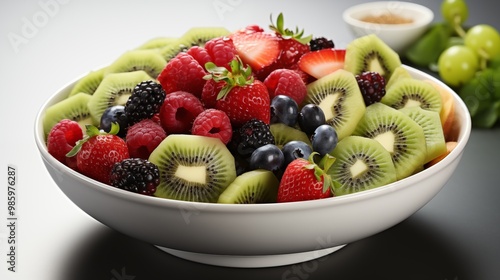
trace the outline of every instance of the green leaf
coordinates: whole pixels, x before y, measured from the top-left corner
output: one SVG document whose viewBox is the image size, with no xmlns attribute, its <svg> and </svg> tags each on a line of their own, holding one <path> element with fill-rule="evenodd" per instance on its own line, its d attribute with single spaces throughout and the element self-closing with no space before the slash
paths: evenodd
<svg viewBox="0 0 500 280">
<path fill-rule="evenodd" d="M 449 40 L 452 34 L 452 30 L 450 26 L 444 23 L 436 23 L 429 28 L 420 39 L 419 39 L 413 44 L 409 48 L 403 55 L 413 64 L 417 66 L 423 67 L 427 67 L 431 64 L 436 63 L 441 53 L 445 50 L 449 43 Z"/>
<path fill-rule="evenodd" d="M 500 69 L 493 69 L 489 68 L 480 72 L 470 81 L 461 88 L 458 93 L 466 105 L 472 118 L 473 127 L 488 128 L 493 127 L 496 123 L 500 114 Z"/>
<path fill-rule="evenodd" d="M 498 119 L 498 104 L 500 103 L 490 103 L 487 107 L 483 108 L 482 109 L 481 111 L 472 118 L 472 122 L 475 127 L 482 128 L 490 128 L 494 126 Z"/>
</svg>

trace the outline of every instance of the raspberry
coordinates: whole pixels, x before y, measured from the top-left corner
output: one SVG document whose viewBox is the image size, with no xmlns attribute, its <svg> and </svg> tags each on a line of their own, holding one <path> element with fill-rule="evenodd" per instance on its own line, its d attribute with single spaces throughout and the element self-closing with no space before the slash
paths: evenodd
<svg viewBox="0 0 500 280">
<path fill-rule="evenodd" d="M 229 37 L 217 37 L 210 40 L 205 44 L 205 48 L 209 54 L 212 60 L 211 61 L 216 65 L 221 67 L 225 67 L 229 70 L 231 70 L 229 64 L 235 57 L 237 53 L 234 45 L 232 41 Z"/>
<path fill-rule="evenodd" d="M 220 92 L 222 89 L 226 84 L 225 82 L 218 82 L 212 79 L 208 80 L 207 80 L 203 88 L 201 96 L 201 100 L 205 108 L 215 108 L 217 101 L 217 97 Z"/>
<path fill-rule="evenodd" d="M 63 119 L 53 126 L 48 135 L 47 142 L 47 148 L 49 153 L 59 161 L 73 169 L 76 169 L 76 158 L 67 157 L 66 155 L 75 145 L 77 141 L 83 138 L 83 132 L 78 122 L 71 120 L 67 119 Z"/>
<path fill-rule="evenodd" d="M 301 104 L 305 98 L 307 91 L 306 86 L 302 78 L 297 71 L 289 69 L 277 69 L 270 73 L 264 81 L 264 83 L 268 89 L 271 101 L 276 95 L 286 95 L 294 99 L 297 104 Z"/>
<path fill-rule="evenodd" d="M 365 105 L 368 106 L 374 103 L 379 102 L 386 93 L 385 88 L 385 79 L 379 73 L 375 72 L 368 71 L 360 74 L 356 75 L 356 79 L 364 99 Z"/>
<path fill-rule="evenodd" d="M 184 52 L 181 52 L 170 60 L 157 78 L 160 83 L 167 94 L 177 91 L 185 91 L 191 93 L 196 96 L 199 97 L 205 82 L 203 78 L 206 73 L 204 68 L 190 55 Z"/>
<path fill-rule="evenodd" d="M 320 38 L 315 38 L 310 41 L 310 47 L 311 51 L 322 50 L 320 49 L 330 48 L 334 48 L 335 46 L 333 41 L 328 39 L 324 37 L 318 37 Z"/>
<path fill-rule="evenodd" d="M 158 112 L 165 98 L 165 92 L 160 84 L 150 80 L 148 81 L 144 81 L 136 85 L 124 108 L 127 118 L 129 126 L 134 124 L 144 119 L 152 118 L 154 114 Z"/>
<path fill-rule="evenodd" d="M 207 50 L 203 47 L 199 46 L 193 46 L 187 50 L 187 54 L 191 55 L 200 65 L 204 70 L 205 68 L 205 64 L 208 62 L 212 61 L 212 59 L 210 55 Z"/>
<path fill-rule="evenodd" d="M 110 171 L 115 163 L 129 157 L 128 147 L 125 141 L 115 134 L 118 132 L 118 128 L 112 127 L 110 134 L 102 132 L 95 126 L 88 126 L 87 129 L 86 136 L 81 140 L 77 144 L 67 156 L 72 156 L 76 154 L 76 160 L 78 171 L 84 175 L 103 183 L 109 184 Z"/>
<path fill-rule="evenodd" d="M 232 135 L 232 128 L 229 117 L 222 111 L 215 109 L 207 109 L 198 115 L 194 120 L 192 130 L 192 134 L 211 137 L 218 138 L 226 145 L 231 139 Z"/>
<path fill-rule="evenodd" d="M 159 144 L 166 136 L 166 134 L 160 124 L 151 119 L 145 119 L 133 125 L 128 129 L 126 137 L 126 142 L 129 152 L 130 157 L 137 158 L 148 159 L 151 153 Z"/>
<path fill-rule="evenodd" d="M 275 144 L 275 140 L 270 130 L 269 125 L 260 120 L 254 119 L 243 124 L 240 128 L 233 132 L 233 136 L 231 140 L 228 144 L 228 148 L 233 152 L 241 156 L 246 159 L 248 159 L 254 150 L 258 148 L 267 144 Z"/>
<path fill-rule="evenodd" d="M 158 167 L 154 164 L 144 159 L 136 158 L 128 158 L 114 164 L 110 173 L 110 184 L 118 188 L 145 195 L 153 196 L 160 181 L 160 174 Z"/>
<path fill-rule="evenodd" d="M 178 92 L 173 92 L 167 95 L 160 110 L 160 121 L 163 128 L 167 134 L 178 133 L 189 133 L 192 127 L 192 124 L 196 116 L 201 113 L 204 109 L 200 99 L 188 92 L 182 91 L 176 91 Z"/>
</svg>

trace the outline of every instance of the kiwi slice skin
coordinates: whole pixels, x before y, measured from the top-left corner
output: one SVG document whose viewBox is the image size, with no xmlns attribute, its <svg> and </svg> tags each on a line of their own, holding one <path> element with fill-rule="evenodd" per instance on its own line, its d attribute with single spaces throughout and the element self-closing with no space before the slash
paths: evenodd
<svg viewBox="0 0 500 280">
<path fill-rule="evenodd" d="M 179 39 L 175 37 L 157 37 L 148 40 L 138 47 L 135 49 L 153 49 L 157 50 L 165 47 L 177 41 Z"/>
<path fill-rule="evenodd" d="M 358 136 L 349 136 L 339 141 L 337 146 L 331 153 L 336 159 L 328 173 L 336 183 L 334 187 L 334 195 L 339 196 L 376 188 L 396 181 L 396 171 L 390 153 L 377 141 L 369 138 Z"/>
<path fill-rule="evenodd" d="M 108 108 L 115 105 L 125 105 L 135 86 L 142 81 L 153 80 L 146 72 L 141 70 L 139 71 L 107 74 L 102 81 L 92 96 L 88 103 L 89 110 L 94 123 L 99 124 L 103 112 Z"/>
<path fill-rule="evenodd" d="M 164 139 L 150 155 L 149 161 L 157 165 L 160 171 L 160 183 L 154 195 L 158 197 L 178 200 L 216 203 L 220 195 L 236 177 L 236 172 L 234 158 L 223 142 L 216 138 L 195 135 L 183 134 L 171 134 Z"/>
<path fill-rule="evenodd" d="M 307 95 L 305 99 L 305 103 L 312 103 L 318 105 L 323 111 L 325 115 L 326 123 L 334 127 L 340 140 L 345 137 L 351 135 L 360 119 L 362 118 L 366 108 L 362 95 L 354 75 L 346 70 L 339 69 L 307 85 Z"/>
<path fill-rule="evenodd" d="M 300 130 L 282 123 L 275 123 L 270 125 L 270 129 L 271 133 L 274 137 L 275 141 L 275 145 L 281 149 L 288 142 L 296 140 L 304 142 L 312 148 L 312 145 L 309 138 L 304 132 Z"/>
<path fill-rule="evenodd" d="M 106 71 L 106 68 L 103 68 L 93 71 L 90 72 L 83 77 L 74 85 L 69 94 L 69 96 L 71 96 L 81 92 L 88 93 L 86 94 L 92 95 L 95 91 L 103 79 Z"/>
<path fill-rule="evenodd" d="M 346 47 L 346 52 L 345 56 L 344 69 L 348 70 L 356 75 L 366 71 L 372 71 L 377 72 L 388 81 L 396 68 L 402 65 L 399 55 L 384 42 L 375 34 L 369 34 L 351 41 Z"/>
<path fill-rule="evenodd" d="M 425 110 L 420 107 L 401 108 L 400 110 L 421 126 L 424 132 L 425 139 L 426 145 L 426 156 L 424 162 L 424 164 L 443 154 L 447 151 L 445 139 L 442 127 L 439 113 L 433 111 Z"/>
<path fill-rule="evenodd" d="M 434 86 L 424 81 L 415 79 L 401 79 L 397 81 L 387 90 L 385 95 L 381 100 L 381 102 L 396 109 L 400 109 L 406 107 L 418 106 L 424 109 L 433 111 L 440 112 L 442 107 L 442 97 L 438 90 Z"/>
<path fill-rule="evenodd" d="M 44 131 L 46 138 L 53 126 L 63 119 L 70 119 L 79 123 L 83 131 L 86 131 L 85 125 L 88 124 L 96 125 L 92 120 L 89 109 L 87 105 L 90 99 L 91 99 L 91 95 L 81 92 L 67 98 L 47 108 L 45 114 L 43 121 L 43 125 Z"/>
<path fill-rule="evenodd" d="M 218 199 L 218 203 L 235 204 L 247 204 L 268 203 L 272 203 L 276 202 L 279 184 L 277 177 L 270 171 L 262 169 L 251 170 L 238 176 L 221 194 Z"/>
<path fill-rule="evenodd" d="M 365 114 L 352 134 L 377 140 L 390 152 L 396 171 L 396 176 L 398 180 L 413 174 L 415 170 L 424 164 L 426 153 L 426 146 L 423 128 L 402 112 L 386 105 L 382 103 L 375 103 L 367 107 Z"/>
<path fill-rule="evenodd" d="M 155 50 L 141 50 L 133 50 L 125 52 L 109 65 L 107 68 L 106 74 L 112 73 L 129 72 L 137 71 L 142 70 L 146 72 L 149 76 L 156 78 L 162 70 L 163 70 L 167 63 L 160 53 Z"/>
<path fill-rule="evenodd" d="M 393 84 L 401 79 L 412 78 L 412 77 L 408 70 L 402 66 L 396 67 L 393 73 L 388 81 L 386 81 L 386 90 L 388 90 Z"/>
</svg>

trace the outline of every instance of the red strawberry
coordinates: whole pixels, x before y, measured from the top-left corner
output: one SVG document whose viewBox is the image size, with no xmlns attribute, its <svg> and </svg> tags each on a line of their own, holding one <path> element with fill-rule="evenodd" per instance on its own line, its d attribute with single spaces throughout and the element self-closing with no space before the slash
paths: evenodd
<svg viewBox="0 0 500 280">
<path fill-rule="evenodd" d="M 203 78 L 206 73 L 203 67 L 199 64 L 197 60 L 187 53 L 181 52 L 169 61 L 157 78 L 160 83 L 167 94 L 176 91 L 187 91 L 198 97 L 201 95 L 201 92 L 205 82 Z"/>
<path fill-rule="evenodd" d="M 211 60 L 215 65 L 225 67 L 229 70 L 229 63 L 234 60 L 237 53 L 234 45 L 232 40 L 228 37 L 217 37 L 210 40 L 204 46 L 211 58 Z"/>
<path fill-rule="evenodd" d="M 260 70 L 255 74 L 258 79 L 263 80 L 273 71 L 277 69 L 283 69 L 281 68 L 289 69 L 297 64 L 302 55 L 310 51 L 310 47 L 308 43 L 312 40 L 312 34 L 306 37 L 302 37 L 304 32 L 303 30 L 299 31 L 297 28 L 293 31 L 284 27 L 284 18 L 282 13 L 280 13 L 275 24 L 273 22 L 270 26 L 279 40 L 279 44 L 280 52 L 277 60 L 272 64 Z"/>
<path fill-rule="evenodd" d="M 231 72 L 225 68 L 216 66 L 212 64 L 207 67 L 208 72 L 207 79 L 212 79 L 219 83 L 225 83 L 221 90 L 218 94 L 215 108 L 225 112 L 231 120 L 231 124 L 235 127 L 239 127 L 246 122 L 252 119 L 258 119 L 269 125 L 270 121 L 270 102 L 269 93 L 265 85 L 260 81 L 254 79 L 250 68 L 243 68 L 241 59 L 236 59 L 231 62 Z"/>
<path fill-rule="evenodd" d="M 83 132 L 81 127 L 78 122 L 67 119 L 63 119 L 53 126 L 48 135 L 47 140 L 47 148 L 49 153 L 59 161 L 73 169 L 76 169 L 76 158 L 67 157 L 66 154 L 75 146 L 77 141 L 81 140 L 83 137 Z"/>
<path fill-rule="evenodd" d="M 317 79 L 344 67 L 345 49 L 334 49 L 328 48 L 323 50 L 314 51 L 304 54 L 300 59 L 298 63 L 299 69 L 312 76 Z"/>
<path fill-rule="evenodd" d="M 115 163 L 129 157 L 128 147 L 123 139 L 116 135 L 119 129 L 114 123 L 109 133 L 102 132 L 95 126 L 88 125 L 86 135 L 82 140 L 78 141 L 77 145 L 66 155 L 69 157 L 76 156 L 77 167 L 79 172 L 91 178 L 106 184 L 110 184 L 110 173 L 112 168 Z"/>
<path fill-rule="evenodd" d="M 258 25 L 252 24 L 253 25 L 249 25 L 234 32 L 237 33 L 247 33 L 247 34 L 259 32 L 264 32 L 264 29 Z"/>
<path fill-rule="evenodd" d="M 271 101 L 276 95 L 286 95 L 294 99 L 297 104 L 301 104 L 307 95 L 307 91 L 306 86 L 304 82 L 298 72 L 290 69 L 277 69 L 270 73 L 264 81 L 264 83 L 268 89 Z"/>
<path fill-rule="evenodd" d="M 334 158 L 327 155 L 324 161 L 325 163 L 325 169 L 321 169 L 318 165 L 314 163 L 313 158 L 318 153 L 314 152 L 309 158 L 309 160 L 301 158 L 293 160 L 286 168 L 281 179 L 278 191 L 277 202 L 288 202 L 321 199 L 331 197 L 332 193 L 333 182 L 327 172 L 334 160 Z"/>
<path fill-rule="evenodd" d="M 253 70 L 257 71 L 273 63 L 277 60 L 280 53 L 279 40 L 275 35 L 263 32 L 252 32 L 248 33 L 240 32 L 235 32 L 230 36 L 233 41 L 235 47 L 238 55 L 244 63 L 250 65 Z"/>
</svg>

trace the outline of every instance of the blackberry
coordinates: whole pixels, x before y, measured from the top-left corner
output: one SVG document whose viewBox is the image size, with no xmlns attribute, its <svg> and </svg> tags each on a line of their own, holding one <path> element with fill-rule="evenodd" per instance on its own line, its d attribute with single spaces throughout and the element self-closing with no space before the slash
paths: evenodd
<svg viewBox="0 0 500 280">
<path fill-rule="evenodd" d="M 248 160 L 253 151 L 258 148 L 267 144 L 275 144 L 275 140 L 270 130 L 269 125 L 260 120 L 252 119 L 244 124 L 233 132 L 233 136 L 231 140 L 228 144 L 229 148 L 233 154 L 236 154 L 247 160 Z"/>
<path fill-rule="evenodd" d="M 138 158 L 128 158 L 114 164 L 110 174 L 110 182 L 112 186 L 132 192 L 151 196 L 155 193 L 156 189 L 160 182 L 160 173 L 158 167 L 154 164 L 144 159 Z"/>
<path fill-rule="evenodd" d="M 384 77 L 376 72 L 369 71 L 356 75 L 356 79 L 364 100 L 366 107 L 372 104 L 380 101 L 386 92 L 385 87 L 386 85 Z"/>
<path fill-rule="evenodd" d="M 333 41 L 325 38 L 323 37 L 318 37 L 320 38 L 315 38 L 310 41 L 310 47 L 311 51 L 314 51 L 329 48 L 334 48 L 334 46 L 335 46 Z"/>
<path fill-rule="evenodd" d="M 144 119 L 152 118 L 155 114 L 159 112 L 161 106 L 165 98 L 166 94 L 164 90 L 161 85 L 151 80 L 147 80 L 149 81 L 144 81 L 136 85 L 131 96 L 129 98 L 125 106 L 125 112 L 130 126 Z"/>
</svg>

